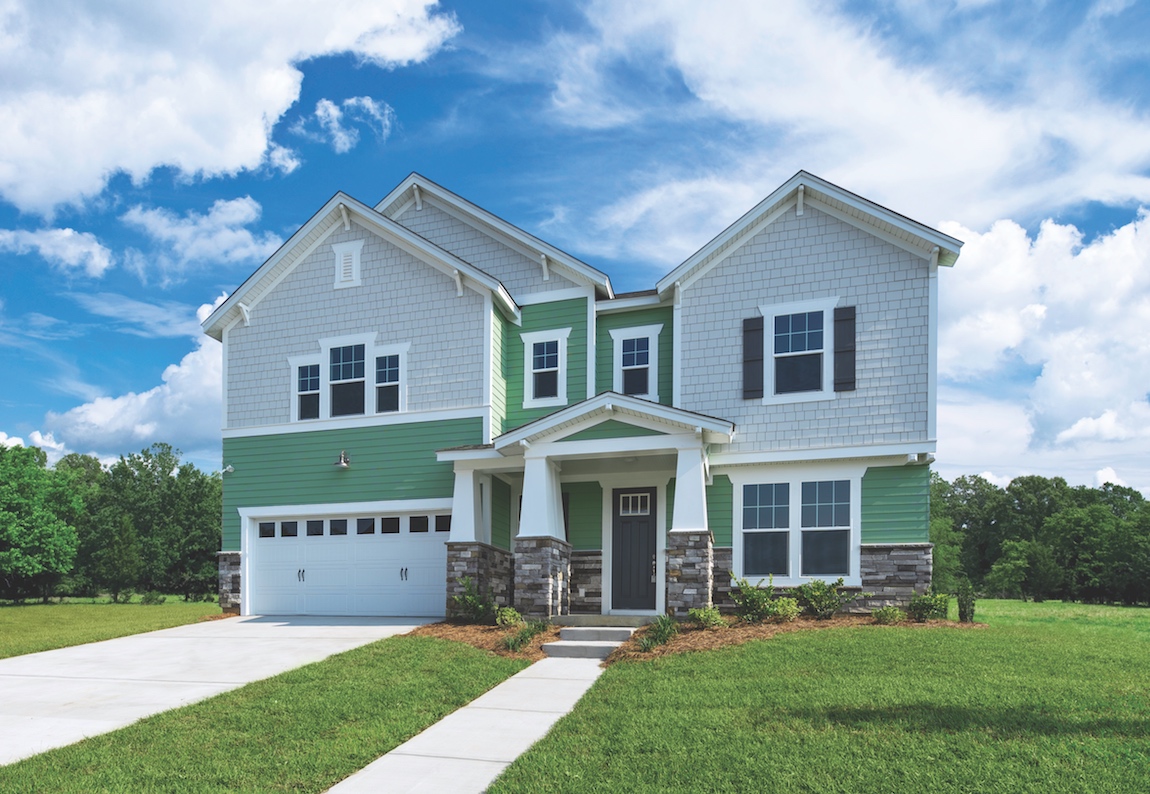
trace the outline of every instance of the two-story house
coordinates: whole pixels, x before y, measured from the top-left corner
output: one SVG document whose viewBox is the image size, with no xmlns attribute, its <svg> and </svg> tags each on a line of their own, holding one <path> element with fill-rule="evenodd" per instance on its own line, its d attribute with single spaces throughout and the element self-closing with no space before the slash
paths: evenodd
<svg viewBox="0 0 1150 794">
<path fill-rule="evenodd" d="M 820 577 L 875 593 L 870 603 L 903 603 L 930 583 L 929 468 L 935 447 L 937 272 L 957 259 L 961 242 L 801 171 L 647 291 L 617 295 L 608 276 L 415 173 L 372 208 L 339 192 L 203 322 L 205 331 L 224 345 L 222 605 L 249 614 L 441 615 L 463 576 L 526 614 L 655 614 L 726 601 L 732 575 L 784 587 Z"/>
</svg>

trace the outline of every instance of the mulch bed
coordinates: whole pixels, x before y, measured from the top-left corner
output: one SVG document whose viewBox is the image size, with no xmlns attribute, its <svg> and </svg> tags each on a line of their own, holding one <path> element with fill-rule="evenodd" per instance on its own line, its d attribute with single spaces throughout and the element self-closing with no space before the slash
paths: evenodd
<svg viewBox="0 0 1150 794">
<path fill-rule="evenodd" d="M 554 626 L 533 638 L 524 648 L 517 652 L 509 651 L 500 644 L 502 639 L 514 633 L 515 629 L 507 629 L 495 626 L 459 624 L 443 622 L 421 626 L 409 633 L 414 636 L 428 636 L 465 643 L 501 656 L 537 661 L 547 657 L 541 648 L 544 643 L 558 641 L 560 627 Z"/>
</svg>

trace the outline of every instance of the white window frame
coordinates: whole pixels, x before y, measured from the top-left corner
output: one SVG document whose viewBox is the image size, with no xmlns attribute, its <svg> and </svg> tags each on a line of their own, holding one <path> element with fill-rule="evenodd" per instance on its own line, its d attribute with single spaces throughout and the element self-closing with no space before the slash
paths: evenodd
<svg viewBox="0 0 1150 794">
<path fill-rule="evenodd" d="M 289 369 L 291 373 L 291 422 L 312 422 L 324 418 L 324 374 L 322 360 L 314 356 L 294 356 L 289 358 Z M 319 416 L 314 419 L 301 419 L 299 415 L 299 398 L 301 394 L 298 388 L 299 378 L 299 369 L 305 366 L 318 366 L 320 375 L 319 396 L 320 403 Z"/>
<path fill-rule="evenodd" d="M 833 582 L 839 575 L 802 576 L 802 532 L 809 531 L 849 530 L 848 545 L 849 574 L 843 574 L 844 586 L 861 587 L 861 511 L 862 479 L 867 466 L 824 464 L 812 464 L 803 466 L 749 468 L 739 471 L 731 470 L 727 473 L 733 484 L 732 511 L 732 568 L 737 577 L 747 578 L 744 571 L 743 486 L 751 484 L 789 484 L 788 516 L 788 576 L 773 576 L 774 585 L 782 587 L 792 587 L 814 580 Z M 850 525 L 846 527 L 805 528 L 801 526 L 802 486 L 803 482 L 834 481 L 850 481 Z M 753 573 L 749 578 L 751 584 L 758 584 L 760 579 L 767 581 L 768 576 Z M 747 532 L 777 531 L 752 529 Z"/>
<path fill-rule="evenodd" d="M 407 412 L 407 362 L 410 343 L 402 343 L 375 347 L 372 358 L 372 409 L 370 413 L 380 415 L 390 415 Z M 379 385 L 376 381 L 376 358 L 393 355 L 397 355 L 399 359 L 398 402 L 398 410 L 382 412 L 376 410 L 378 403 L 376 397 L 376 391 Z"/>
<path fill-rule="evenodd" d="M 648 342 L 648 393 L 629 395 L 654 402 L 659 402 L 658 388 L 659 376 L 658 362 L 659 350 L 658 342 L 663 324 L 613 329 L 609 331 L 613 341 L 613 391 L 623 394 L 623 353 L 622 348 L 624 340 L 646 338 Z"/>
<path fill-rule="evenodd" d="M 361 254 L 364 243 L 363 239 L 359 240 L 332 244 L 332 249 L 334 256 L 334 289 L 341 289 L 361 286 Z"/>
<path fill-rule="evenodd" d="M 834 382 L 834 310 L 840 299 L 836 297 L 773 305 L 763 305 L 758 308 L 764 317 L 763 340 L 764 364 L 763 380 L 764 390 L 763 404 L 775 404 L 809 402 L 835 399 Z M 775 393 L 776 359 L 786 355 L 774 353 L 774 326 L 776 317 L 811 312 L 823 312 L 822 389 L 804 392 Z"/>
<path fill-rule="evenodd" d="M 524 354 L 523 391 L 524 396 L 523 409 L 562 406 L 568 404 L 567 393 L 567 341 L 572 329 L 567 328 L 521 333 Z M 534 379 L 533 350 L 535 343 L 558 341 L 558 379 L 557 396 L 538 399 L 533 398 Z"/>
<path fill-rule="evenodd" d="M 377 350 L 406 347 L 407 345 L 375 346 L 376 333 L 368 333 L 318 339 L 319 353 L 288 357 L 289 386 L 291 398 L 291 422 L 333 421 L 354 420 L 377 415 L 374 411 L 374 391 L 369 395 L 366 390 L 370 387 L 374 389 L 374 361 Z M 332 382 L 330 378 L 330 353 L 333 348 L 361 345 L 365 348 L 365 373 L 364 377 L 365 399 L 365 413 L 332 417 L 330 409 L 330 395 Z M 300 420 L 298 413 L 298 368 L 303 365 L 320 365 L 320 411 L 318 420 Z M 401 378 L 406 382 L 405 356 L 401 356 Z M 401 389 L 401 405 L 405 405 L 405 398 Z"/>
</svg>

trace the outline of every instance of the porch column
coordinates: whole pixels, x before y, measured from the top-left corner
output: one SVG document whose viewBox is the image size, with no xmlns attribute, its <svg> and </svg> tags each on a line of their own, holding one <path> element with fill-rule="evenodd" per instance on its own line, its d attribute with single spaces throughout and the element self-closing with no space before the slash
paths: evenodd
<svg viewBox="0 0 1150 794">
<path fill-rule="evenodd" d="M 450 542 L 488 542 L 489 538 L 484 537 L 485 522 L 482 513 L 482 504 L 479 491 L 479 478 L 474 470 L 457 470 L 455 472 L 455 479 L 453 495 Z"/>
<path fill-rule="evenodd" d="M 515 574 L 514 591 L 515 607 L 525 616 L 548 618 L 568 613 L 569 608 L 570 544 L 565 540 L 558 466 L 542 455 L 525 456 L 523 494 L 519 533 L 515 539 Z"/>
<path fill-rule="evenodd" d="M 562 499 L 558 476 L 558 466 L 545 457 L 526 457 L 525 463 L 522 504 L 518 537 L 551 537 L 565 540 L 565 534 L 562 517 Z"/>
<path fill-rule="evenodd" d="M 677 617 L 686 617 L 690 609 L 709 607 L 713 602 L 713 541 L 708 527 L 707 518 L 704 460 L 702 448 L 679 449 L 677 461 L 673 524 L 668 536 L 666 556 L 667 610 Z"/>
</svg>

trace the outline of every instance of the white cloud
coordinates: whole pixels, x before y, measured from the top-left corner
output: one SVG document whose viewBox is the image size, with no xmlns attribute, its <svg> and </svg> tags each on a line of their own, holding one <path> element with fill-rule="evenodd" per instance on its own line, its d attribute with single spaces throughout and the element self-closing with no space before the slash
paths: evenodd
<svg viewBox="0 0 1150 794">
<path fill-rule="evenodd" d="M 357 125 L 362 125 L 371 130 L 379 141 L 386 141 L 395 122 L 395 112 L 387 103 L 378 101 L 366 96 L 348 98 L 340 104 L 324 99 L 318 100 L 313 117 L 301 118 L 291 131 L 310 139 L 328 142 L 337 153 L 346 153 L 358 144 L 360 135 Z M 315 132 L 311 130 L 312 118 L 320 131 Z"/>
<path fill-rule="evenodd" d="M 1106 467 L 1099 470 L 1095 473 L 1094 483 L 1095 487 L 1100 487 L 1108 483 L 1124 487 L 1128 487 L 1126 482 L 1122 479 L 1112 467 Z"/>
<path fill-rule="evenodd" d="M 298 162 L 292 154 L 270 142 L 271 127 L 299 97 L 302 75 L 296 64 L 320 56 L 349 53 L 364 62 L 389 69 L 427 59 L 461 29 L 452 15 L 438 12 L 430 0 L 332 0 L 321 5 L 305 0 L 278 3 L 274 6 L 216 1 L 190 4 L 70 4 L 64 13 L 57 5 L 12 1 L 0 9 L 0 72 L 5 76 L 0 88 L 0 195 L 25 211 L 48 213 L 62 203 L 75 203 L 101 193 L 110 175 L 123 171 L 139 183 L 157 166 L 169 165 L 188 175 L 230 174 L 267 165 L 288 172 Z"/>
<path fill-rule="evenodd" d="M 88 275 L 95 278 L 103 275 L 113 264 L 112 252 L 100 243 L 92 233 L 74 231 L 71 227 L 33 230 L 0 230 L 0 251 L 10 251 L 22 255 L 34 252 L 61 271 L 69 272 L 81 269 Z"/>
<path fill-rule="evenodd" d="M 19 446 L 24 446 L 24 440 L 19 437 L 10 436 L 6 433 L 0 431 L 0 446 L 8 448 Z"/>
<path fill-rule="evenodd" d="M 114 293 L 75 293 L 70 296 L 86 310 L 95 315 L 114 320 L 119 328 L 126 333 L 149 338 L 160 337 L 190 337 L 197 340 L 203 331 L 190 306 L 175 301 L 164 301 L 153 303 L 143 302 Z"/>
<path fill-rule="evenodd" d="M 249 196 L 230 200 L 216 200 L 206 215 L 190 211 L 182 217 L 166 209 L 134 206 L 121 216 L 122 222 L 143 232 L 165 248 L 165 252 L 151 262 L 164 271 L 180 268 L 191 263 L 262 261 L 272 254 L 282 243 L 282 239 L 271 232 L 258 236 L 245 227 L 260 220 L 261 205 Z M 149 260 L 133 254 L 129 259 L 128 265 L 139 272 L 148 270 Z"/>
</svg>

